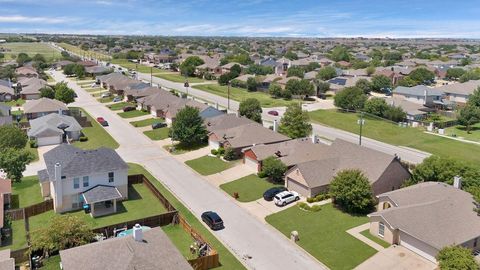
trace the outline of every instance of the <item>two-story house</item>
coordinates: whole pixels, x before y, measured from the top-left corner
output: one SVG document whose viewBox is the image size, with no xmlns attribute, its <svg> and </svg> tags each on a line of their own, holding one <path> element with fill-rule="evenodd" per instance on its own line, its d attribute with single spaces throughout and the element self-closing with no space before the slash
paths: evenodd
<svg viewBox="0 0 480 270">
<path fill-rule="evenodd" d="M 114 150 L 107 148 L 100 148 L 93 150 L 83 150 L 67 144 L 63 144 L 47 152 L 43 155 L 46 165 L 46 169 L 39 171 L 38 174 L 42 193 L 44 197 L 51 197 L 54 202 L 54 211 L 60 213 L 83 208 L 84 204 L 88 204 L 92 216 L 99 216 L 116 212 L 116 203 L 120 200 L 124 200 L 128 198 L 128 166 L 118 154 Z"/>
</svg>

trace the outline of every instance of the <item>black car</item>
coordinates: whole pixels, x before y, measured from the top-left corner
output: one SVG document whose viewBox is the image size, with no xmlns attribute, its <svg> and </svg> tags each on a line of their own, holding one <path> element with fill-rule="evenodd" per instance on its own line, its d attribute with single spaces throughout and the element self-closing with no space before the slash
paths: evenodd
<svg viewBox="0 0 480 270">
<path fill-rule="evenodd" d="M 137 110 L 136 109 L 134 106 L 126 106 L 124 107 L 123 108 L 124 113 L 125 112 Z"/>
<path fill-rule="evenodd" d="M 283 187 L 274 187 L 269 189 L 264 192 L 263 197 L 266 201 L 272 201 L 275 195 L 276 195 L 281 192 L 286 191 L 287 191 L 287 188 Z"/>
<path fill-rule="evenodd" d="M 160 122 L 158 123 L 154 123 L 151 125 L 152 129 L 156 129 L 165 127 L 168 125 L 165 123 Z"/>
<path fill-rule="evenodd" d="M 224 228 L 224 224 L 223 221 L 217 213 L 212 211 L 208 211 L 203 213 L 202 213 L 201 217 L 204 222 L 213 230 L 219 230 Z"/>
<path fill-rule="evenodd" d="M 100 124 L 105 127 L 109 126 L 109 123 L 106 121 L 102 121 Z"/>
</svg>

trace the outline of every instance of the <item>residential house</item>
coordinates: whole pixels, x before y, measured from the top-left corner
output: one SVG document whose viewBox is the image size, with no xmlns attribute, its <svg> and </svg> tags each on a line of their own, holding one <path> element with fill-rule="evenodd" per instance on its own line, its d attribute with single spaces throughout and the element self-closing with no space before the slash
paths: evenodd
<svg viewBox="0 0 480 270">
<path fill-rule="evenodd" d="M 231 62 L 226 64 L 222 66 L 221 65 L 222 72 L 221 70 L 222 74 L 228 73 L 232 70 L 231 69 L 234 65 L 238 65 L 243 70 L 246 66 L 243 65 L 235 62 Z"/>
<path fill-rule="evenodd" d="M 128 166 L 118 154 L 112 149 L 103 147 L 93 150 L 83 150 L 68 144 L 61 144 L 43 155 L 46 166 L 47 168 L 38 172 L 42 195 L 45 197 L 51 197 L 54 202 L 54 209 L 56 213 L 61 213 L 82 208 L 84 204 L 88 204 L 94 217 L 113 213 L 117 211 L 116 203 L 120 200 L 124 200 L 128 198 Z"/>
<path fill-rule="evenodd" d="M 10 81 L 0 80 L 0 102 L 9 101 L 13 100 L 15 97 L 15 92 Z"/>
<path fill-rule="evenodd" d="M 428 107 L 441 106 L 445 105 L 442 99 L 444 93 L 437 89 L 428 87 L 423 85 L 416 85 L 418 86 L 411 87 L 397 86 L 393 91 L 393 97 L 402 98 L 413 103 L 421 104 Z"/>
<path fill-rule="evenodd" d="M 285 184 L 288 189 L 293 190 L 306 197 L 313 197 L 320 193 L 327 191 L 330 183 L 337 174 L 339 172 L 346 169 L 357 169 L 362 171 L 369 180 L 372 186 L 373 193 L 378 194 L 400 188 L 404 182 L 410 177 L 409 171 L 401 164 L 399 159 L 395 156 L 391 155 L 338 139 L 336 139 L 321 158 L 297 164 L 286 172 Z"/>
<path fill-rule="evenodd" d="M 480 232 L 480 219 L 475 209 L 477 205 L 471 194 L 460 189 L 461 185 L 461 178 L 456 178 L 453 186 L 439 182 L 425 182 L 397 190 L 377 195 L 378 201 L 377 212 L 368 215 L 370 219 L 370 233 L 391 244 L 401 245 L 409 249 L 432 262 L 436 262 L 436 256 L 441 249 L 447 246 L 456 245 L 475 250 L 479 250 Z"/>
<path fill-rule="evenodd" d="M 462 105 L 466 104 L 469 98 L 473 93 L 476 89 L 480 87 L 480 80 L 473 80 L 463 83 L 455 83 L 442 86 L 436 88 L 436 90 L 443 92 L 445 96 L 445 99 L 458 104 Z"/>
<path fill-rule="evenodd" d="M 102 66 L 91 66 L 85 68 L 85 72 L 86 74 L 91 76 L 95 76 L 112 73 L 114 69 Z"/>
<path fill-rule="evenodd" d="M 36 140 L 38 146 L 52 145 L 56 144 L 60 144 L 66 141 L 80 140 L 81 132 L 82 128 L 80 124 L 75 120 L 75 118 L 67 115 L 63 115 L 55 113 L 51 113 L 44 116 L 33 119 L 29 121 L 30 125 L 30 129 L 28 130 L 27 134 L 31 140 Z"/>
<path fill-rule="evenodd" d="M 47 98 L 39 98 L 41 99 L 27 101 L 23 106 L 24 112 L 28 120 L 33 119 L 53 113 L 67 114 L 69 109 L 67 107 L 64 103 L 60 101 Z"/>
<path fill-rule="evenodd" d="M 168 50 L 163 50 L 158 53 L 148 53 L 144 55 L 144 59 L 150 63 L 152 63 L 156 65 L 161 64 L 171 63 L 175 61 L 177 58 L 174 54 L 175 53 L 171 51 L 167 49 Z"/>
<path fill-rule="evenodd" d="M 351 67 L 351 63 L 344 61 L 340 61 L 336 62 L 337 65 L 343 68 L 347 68 Z"/>
<path fill-rule="evenodd" d="M 326 81 L 330 83 L 330 90 L 336 93 L 340 92 L 342 90 L 347 87 L 351 87 L 356 85 L 357 81 L 361 79 L 365 79 L 369 81 L 371 81 L 371 77 L 358 77 L 344 76 L 340 76 Z"/>
<path fill-rule="evenodd" d="M 124 91 L 124 95 L 127 101 L 135 101 L 140 98 L 146 97 L 160 92 L 165 90 L 163 90 L 157 87 L 149 87 L 151 86 L 143 88 L 135 89 L 127 89 Z"/>
<path fill-rule="evenodd" d="M 406 113 L 406 117 L 409 122 L 420 121 L 427 117 L 428 113 L 437 111 L 433 108 L 430 108 L 425 106 L 422 104 L 417 103 L 406 100 L 400 97 L 390 97 L 392 98 L 387 98 L 385 99 L 387 103 L 388 104 L 392 106 L 399 107 Z"/>
<path fill-rule="evenodd" d="M 12 270 L 16 269 L 15 266 L 15 262 L 14 258 L 11 258 L 11 250 L 9 249 L 5 249 L 0 251 L 0 269 L 3 270 Z"/>
<path fill-rule="evenodd" d="M 141 269 L 145 270 L 152 269 L 171 269 L 182 270 L 193 269 L 162 229 L 158 227 L 147 230 L 143 230 L 141 226 L 137 224 L 133 229 L 133 234 L 121 237 L 117 237 L 81 246 L 60 251 L 61 265 L 63 270 L 82 270 L 86 269 L 95 270 L 124 270 Z"/>
<path fill-rule="evenodd" d="M 223 70 L 221 66 L 220 65 L 220 58 L 216 57 L 202 57 L 202 59 L 204 62 L 204 64 L 197 66 L 197 72 L 201 72 L 210 73 L 216 75 L 221 75 Z"/>
<path fill-rule="evenodd" d="M 39 76 L 38 72 L 35 69 L 35 68 L 28 66 L 24 66 L 16 68 L 15 73 L 18 79 L 19 78 L 38 78 Z"/>
<path fill-rule="evenodd" d="M 97 62 L 89 60 L 83 60 L 85 61 L 80 61 L 76 63 L 85 67 L 85 68 L 90 67 L 97 66 L 98 64 Z"/>
<path fill-rule="evenodd" d="M 29 100 L 34 100 L 39 99 L 41 95 L 40 90 L 48 85 L 46 81 L 35 77 L 27 77 L 19 81 L 19 85 L 21 89 L 20 94 L 22 99 Z"/>
</svg>

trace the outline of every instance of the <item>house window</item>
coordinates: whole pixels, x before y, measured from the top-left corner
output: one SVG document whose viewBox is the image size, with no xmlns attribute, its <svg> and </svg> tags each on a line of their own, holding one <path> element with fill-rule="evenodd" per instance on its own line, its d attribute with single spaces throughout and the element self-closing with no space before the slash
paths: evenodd
<svg viewBox="0 0 480 270">
<path fill-rule="evenodd" d="M 108 175 L 108 182 L 110 183 L 114 182 L 114 172 L 109 172 Z"/>
<path fill-rule="evenodd" d="M 74 178 L 73 181 L 73 185 L 74 189 L 78 189 L 80 185 L 79 182 L 79 178 Z"/>
<path fill-rule="evenodd" d="M 84 176 L 83 179 L 83 187 L 88 187 L 89 185 L 89 176 Z"/>
<path fill-rule="evenodd" d="M 378 235 L 382 237 L 382 238 L 384 237 L 384 233 L 385 227 L 383 222 L 379 222 L 379 228 Z"/>
</svg>

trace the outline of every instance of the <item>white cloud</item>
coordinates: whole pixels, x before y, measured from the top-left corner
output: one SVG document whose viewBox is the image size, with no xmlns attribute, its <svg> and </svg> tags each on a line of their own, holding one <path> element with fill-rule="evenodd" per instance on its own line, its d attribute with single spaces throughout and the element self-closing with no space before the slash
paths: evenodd
<svg viewBox="0 0 480 270">
<path fill-rule="evenodd" d="M 67 22 L 69 20 L 65 18 L 59 18 L 61 17 L 56 18 L 48 17 L 40 17 L 16 15 L 11 15 L 9 16 L 0 16 L 0 23 L 27 23 L 54 24 L 58 24 Z"/>
</svg>

